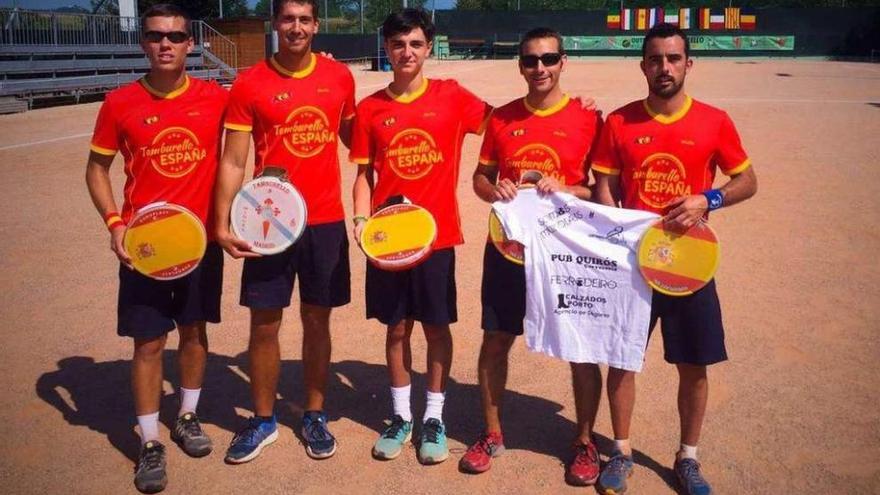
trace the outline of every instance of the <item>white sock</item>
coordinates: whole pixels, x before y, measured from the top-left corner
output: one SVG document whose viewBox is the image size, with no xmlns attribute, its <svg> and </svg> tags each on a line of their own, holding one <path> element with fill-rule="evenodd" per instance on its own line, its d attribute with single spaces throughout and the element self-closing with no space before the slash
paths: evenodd
<svg viewBox="0 0 880 495">
<path fill-rule="evenodd" d="M 411 385 L 407 385 L 403 387 L 390 387 L 391 391 L 394 415 L 399 415 L 405 421 L 412 422 L 412 417 L 410 401 L 411 389 Z"/>
<path fill-rule="evenodd" d="M 696 460 L 697 458 L 697 446 L 693 446 L 687 445 L 682 443 L 679 450 L 678 455 L 679 459 L 689 458 Z"/>
<path fill-rule="evenodd" d="M 137 420 L 140 428 L 141 440 L 142 445 L 150 441 L 157 441 L 159 438 L 159 411 L 151 414 L 137 416 Z"/>
<path fill-rule="evenodd" d="M 188 389 L 180 386 L 181 401 L 180 399 L 180 408 L 178 418 L 186 413 L 195 413 L 200 396 L 201 388 L 195 389 Z"/>
<path fill-rule="evenodd" d="M 632 455 L 630 443 L 629 439 L 615 439 L 615 450 L 620 452 L 628 456 Z"/>
<path fill-rule="evenodd" d="M 445 399 L 445 392 L 435 392 L 427 391 L 426 403 L 426 407 L 423 419 L 423 421 L 427 421 L 430 418 L 434 418 L 438 420 L 442 423 L 442 415 Z"/>
</svg>

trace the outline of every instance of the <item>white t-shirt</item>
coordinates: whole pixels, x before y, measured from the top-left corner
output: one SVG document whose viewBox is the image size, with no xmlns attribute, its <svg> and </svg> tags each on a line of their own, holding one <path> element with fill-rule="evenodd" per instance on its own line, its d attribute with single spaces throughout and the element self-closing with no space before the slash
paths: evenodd
<svg viewBox="0 0 880 495">
<path fill-rule="evenodd" d="M 624 370 L 640 371 L 643 365 L 651 308 L 651 290 L 639 272 L 637 264 L 637 246 L 642 234 L 659 216 L 650 212 L 609 207 L 580 200 L 570 194 L 558 193 L 542 197 L 533 189 L 520 190 L 513 202 L 494 202 L 493 206 L 509 238 L 525 245 L 526 303 L 525 340 L 529 349 L 572 362 L 600 363 Z"/>
</svg>

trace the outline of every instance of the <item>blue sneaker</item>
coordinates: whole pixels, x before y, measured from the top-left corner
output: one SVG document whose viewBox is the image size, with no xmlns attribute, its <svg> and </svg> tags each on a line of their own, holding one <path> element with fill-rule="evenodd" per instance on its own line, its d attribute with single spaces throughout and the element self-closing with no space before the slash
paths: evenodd
<svg viewBox="0 0 880 495">
<path fill-rule="evenodd" d="M 330 432 L 327 426 L 327 415 L 321 411 L 306 411 L 303 415 L 301 432 L 306 444 L 306 451 L 308 456 L 314 459 L 324 459 L 335 455 L 337 443 L 335 438 Z"/>
<path fill-rule="evenodd" d="M 406 421 L 399 415 L 394 415 L 390 424 L 383 432 L 373 446 L 372 453 L 375 458 L 382 460 L 391 460 L 397 458 L 400 454 L 406 442 L 410 440 L 413 425 L 411 421 Z"/>
<path fill-rule="evenodd" d="M 235 435 L 226 453 L 225 461 L 229 463 L 238 464 L 250 461 L 257 457 L 265 447 L 276 441 L 278 437 L 277 424 L 273 415 L 271 421 L 262 421 L 255 417 L 250 418 L 246 427 Z"/>
<path fill-rule="evenodd" d="M 446 460 L 449 454 L 448 450 L 444 424 L 435 418 L 429 418 L 422 426 L 419 449 L 418 453 L 419 461 L 423 464 L 437 464 Z"/>
<path fill-rule="evenodd" d="M 700 472 L 700 464 L 695 459 L 687 458 L 683 458 L 675 461 L 674 466 L 674 470 L 679 481 L 684 490 L 687 495 L 711 495 L 712 491 L 711 487 L 708 482 L 704 479 Z"/>
<path fill-rule="evenodd" d="M 633 474 L 633 461 L 631 457 L 618 452 L 614 452 L 602 471 L 598 481 L 599 486 L 603 495 L 619 495 L 627 491 L 627 478 Z"/>
</svg>

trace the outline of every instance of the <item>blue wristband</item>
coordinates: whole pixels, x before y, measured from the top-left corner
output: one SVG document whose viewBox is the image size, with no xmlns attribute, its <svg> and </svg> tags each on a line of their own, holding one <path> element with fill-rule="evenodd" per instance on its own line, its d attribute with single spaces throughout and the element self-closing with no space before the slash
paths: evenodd
<svg viewBox="0 0 880 495">
<path fill-rule="evenodd" d="M 718 189 L 712 189 L 701 193 L 706 197 L 708 205 L 708 211 L 716 210 L 722 207 L 724 200 L 724 196 L 722 192 Z"/>
</svg>

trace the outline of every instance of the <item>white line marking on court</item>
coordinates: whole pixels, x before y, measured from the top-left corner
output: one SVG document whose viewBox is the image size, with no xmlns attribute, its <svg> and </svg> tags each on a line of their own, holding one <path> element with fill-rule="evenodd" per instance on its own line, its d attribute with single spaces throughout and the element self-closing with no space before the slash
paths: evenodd
<svg viewBox="0 0 880 495">
<path fill-rule="evenodd" d="M 84 137 L 91 136 L 91 133 L 81 133 L 83 134 L 78 134 L 37 141 L 25 143 L 21 143 L 12 145 L 0 146 L 0 151 L 18 148 L 38 145 L 71 139 L 79 138 Z"/>
</svg>

